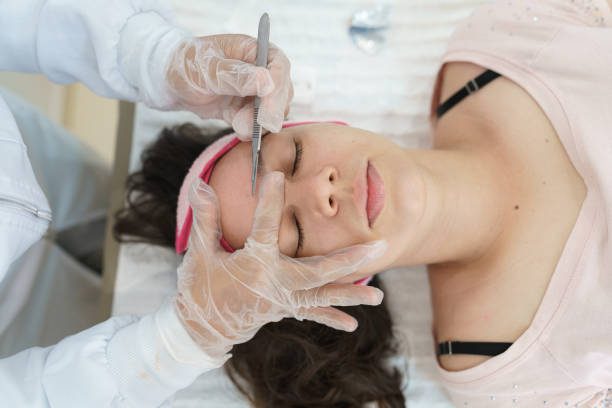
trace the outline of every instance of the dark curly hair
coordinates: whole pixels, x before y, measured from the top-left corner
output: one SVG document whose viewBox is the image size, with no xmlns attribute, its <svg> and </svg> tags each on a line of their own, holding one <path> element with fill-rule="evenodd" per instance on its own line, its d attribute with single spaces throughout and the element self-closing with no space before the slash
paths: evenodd
<svg viewBox="0 0 612 408">
<path fill-rule="evenodd" d="M 379 408 L 398 408 L 406 406 L 401 386 L 401 373 L 387 361 L 397 353 L 398 345 L 393 335 L 391 317 L 384 301 L 380 306 L 338 307 L 359 321 L 359 327 L 352 333 L 335 330 L 315 322 L 286 319 L 263 326 L 250 341 L 233 346 L 233 357 L 226 363 L 225 370 L 236 387 L 255 407 L 278 408 L 338 408 L 361 407 L 368 402 L 377 401 Z M 141 242 L 170 247 L 174 247 L 178 193 L 182 183 L 192 163 L 207 146 L 232 130 L 207 131 L 188 123 L 170 128 L 164 128 L 157 139 L 141 153 L 142 168 L 127 178 L 126 207 L 116 213 L 114 236 L 119 242 Z M 382 284 L 375 276 L 370 284 L 378 288 Z"/>
</svg>

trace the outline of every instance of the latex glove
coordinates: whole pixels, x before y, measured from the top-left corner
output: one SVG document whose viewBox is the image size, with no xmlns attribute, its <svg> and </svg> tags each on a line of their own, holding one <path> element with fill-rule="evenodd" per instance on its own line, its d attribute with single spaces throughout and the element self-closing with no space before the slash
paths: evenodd
<svg viewBox="0 0 612 408">
<path fill-rule="evenodd" d="M 181 43 L 173 54 L 167 70 L 167 76 L 171 94 L 179 106 L 175 107 L 191 110 L 203 118 L 218 118 L 229 122 L 242 140 L 250 140 L 252 131 L 254 94 L 262 97 L 258 118 L 258 122 L 262 127 L 274 132 L 279 132 L 283 121 L 289 109 L 289 104 L 293 96 L 293 88 L 290 77 L 290 63 L 284 53 L 277 47 L 270 43 L 267 68 L 255 66 L 256 52 L 256 39 L 250 36 L 235 34 L 229 34 L 191 38 Z"/>
<path fill-rule="evenodd" d="M 280 253 L 278 245 L 278 232 L 284 200 L 284 176 L 278 172 L 271 172 L 263 178 L 252 231 L 243 248 L 232 253 L 225 252 L 219 245 L 220 233 L 217 200 L 212 188 L 202 182 L 193 185 L 189 194 L 194 219 L 187 253 L 178 270 L 178 295 L 176 299 L 177 311 L 191 336 L 210 357 L 221 358 L 236 344 L 245 342 L 252 338 L 263 325 L 289 317 L 312 320 L 337 329 L 354 331 L 358 322 L 351 316 L 331 306 L 345 306 L 362 304 L 375 305 L 382 303 L 383 292 L 376 287 L 347 284 L 329 283 L 351 273 L 384 253 L 388 245 L 383 241 L 349 247 L 325 256 L 293 259 Z"/>
</svg>

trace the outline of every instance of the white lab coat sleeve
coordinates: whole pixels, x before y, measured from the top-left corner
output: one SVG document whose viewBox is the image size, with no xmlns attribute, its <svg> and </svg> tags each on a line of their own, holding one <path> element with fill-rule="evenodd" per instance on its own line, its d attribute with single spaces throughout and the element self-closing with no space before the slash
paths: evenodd
<svg viewBox="0 0 612 408">
<path fill-rule="evenodd" d="M 10 265 L 28 249 L 32 244 L 40 239 L 47 229 L 51 218 L 51 211 L 47 200 L 36 179 L 27 155 L 27 147 L 23 142 L 17 124 L 4 99 L 0 95 L 0 283 L 4 278 Z"/>
<path fill-rule="evenodd" d="M 141 318 L 130 316 L 114 317 L 87 330 L 66 338 L 54 346 L 43 348 L 32 348 L 0 361 L 0 398 L 3 406 L 12 407 L 25 406 L 34 408 L 43 407 L 156 407 L 166 403 L 174 393 L 192 383 L 197 376 L 211 369 L 220 367 L 231 355 L 218 360 L 213 359 L 204 354 L 191 338 L 180 322 L 171 303 L 167 300 L 155 313 Z"/>
<path fill-rule="evenodd" d="M 99 95 L 132 101 L 142 101 L 154 108 L 166 109 L 172 106 L 165 79 L 165 70 L 178 43 L 192 35 L 175 25 L 173 11 L 168 1 L 156 0 L 3 0 L 0 15 L 0 51 L 0 70 L 41 73 L 56 83 L 64 84 L 80 81 Z"/>
</svg>

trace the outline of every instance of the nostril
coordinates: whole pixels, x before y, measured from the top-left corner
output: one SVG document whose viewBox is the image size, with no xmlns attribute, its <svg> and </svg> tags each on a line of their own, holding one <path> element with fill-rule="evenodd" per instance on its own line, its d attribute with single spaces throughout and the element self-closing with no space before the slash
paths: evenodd
<svg viewBox="0 0 612 408">
<path fill-rule="evenodd" d="M 329 180 L 331 182 L 335 181 L 334 180 L 334 177 L 333 172 L 331 175 L 330 173 Z"/>
<path fill-rule="evenodd" d="M 337 199 L 332 196 L 331 195 L 328 199 L 329 207 L 327 207 L 327 215 L 332 216 L 336 215 L 338 211 L 338 203 Z"/>
</svg>

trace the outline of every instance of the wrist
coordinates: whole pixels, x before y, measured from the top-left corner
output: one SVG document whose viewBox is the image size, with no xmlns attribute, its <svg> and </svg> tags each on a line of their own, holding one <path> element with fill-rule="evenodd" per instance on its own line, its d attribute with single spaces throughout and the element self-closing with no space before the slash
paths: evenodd
<svg viewBox="0 0 612 408">
<path fill-rule="evenodd" d="M 166 300 L 154 315 L 154 319 L 157 329 L 164 344 L 168 352 L 176 360 L 180 362 L 187 363 L 214 365 L 218 367 L 222 366 L 232 355 L 228 353 L 231 349 L 231 345 L 225 348 L 218 353 L 207 353 L 191 334 L 195 329 L 186 326 L 184 319 L 179 315 L 178 306 L 175 301 L 175 297 Z"/>
</svg>

